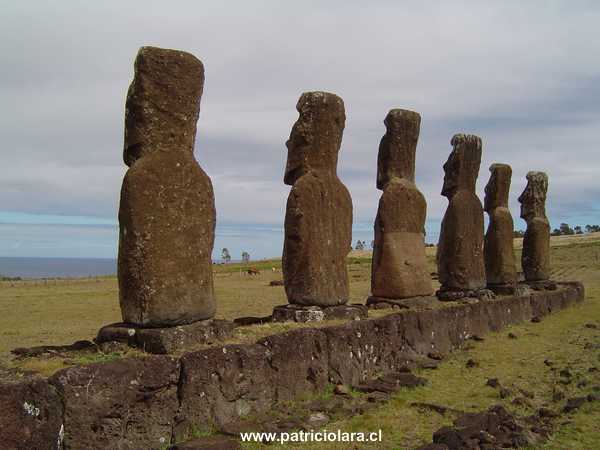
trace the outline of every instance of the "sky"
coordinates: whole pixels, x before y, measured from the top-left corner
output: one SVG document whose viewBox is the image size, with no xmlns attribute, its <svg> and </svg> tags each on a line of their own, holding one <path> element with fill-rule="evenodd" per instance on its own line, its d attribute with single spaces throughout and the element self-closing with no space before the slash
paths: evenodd
<svg viewBox="0 0 600 450">
<path fill-rule="evenodd" d="M 354 209 L 354 240 L 370 240 L 380 192 L 374 187 L 378 144 L 385 131 L 383 120 L 390 108 L 409 108 L 422 114 L 421 133 L 417 150 L 416 184 L 428 200 L 427 240 L 435 242 L 447 202 L 440 194 L 443 176 L 442 166 L 451 150 L 450 139 L 457 132 L 477 134 L 483 139 L 483 156 L 477 190 L 481 197 L 489 176 L 488 168 L 493 162 L 509 163 L 514 170 L 510 201 L 516 228 L 524 228 L 516 200 L 525 185 L 525 174 L 530 170 L 543 170 L 550 176 L 547 209 L 553 228 L 561 222 L 576 224 L 600 223 L 600 26 L 600 3 L 592 1 L 488 1 L 484 2 L 406 1 L 315 1 L 293 2 L 271 1 L 127 1 L 56 1 L 20 2 L 1 0 L 0 52 L 3 58 L 0 74 L 0 256 L 115 257 L 117 245 L 117 216 L 120 185 L 126 169 L 122 161 L 124 103 L 138 47 L 148 45 L 189 51 L 203 61 L 206 75 L 194 155 L 213 181 L 217 211 L 216 258 L 226 246 L 234 258 L 247 250 L 254 259 L 281 255 L 285 206 L 290 187 L 283 184 L 287 137 L 297 116 L 295 104 L 303 91 L 323 90 L 335 93 L 344 99 L 347 119 L 337 172 L 352 194 Z"/>
</svg>

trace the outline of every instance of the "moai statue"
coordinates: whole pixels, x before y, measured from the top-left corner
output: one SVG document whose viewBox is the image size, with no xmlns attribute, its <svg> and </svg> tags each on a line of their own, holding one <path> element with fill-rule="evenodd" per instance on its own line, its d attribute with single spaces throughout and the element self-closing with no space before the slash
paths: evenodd
<svg viewBox="0 0 600 450">
<path fill-rule="evenodd" d="M 488 183 L 485 188 L 484 210 L 489 214 L 489 223 L 484 242 L 484 253 L 487 284 L 489 288 L 498 293 L 513 293 L 517 280 L 517 275 L 513 245 L 514 226 L 512 217 L 508 207 L 508 201 L 512 172 L 511 166 L 504 164 L 494 164 L 489 167 L 491 175 Z"/>
<path fill-rule="evenodd" d="M 334 94 L 323 92 L 309 92 L 301 95 L 297 105 L 299 117 L 293 127 L 287 144 L 288 154 L 284 183 L 292 186 L 288 199 L 285 220 L 285 236 L 282 262 L 285 290 L 290 304 L 325 307 L 346 304 L 349 298 L 349 282 L 346 265 L 346 258 L 351 248 L 352 218 L 352 202 L 349 192 L 337 175 L 337 163 L 345 122 L 344 100 Z"/>
<path fill-rule="evenodd" d="M 483 251 L 484 217 L 482 205 L 475 193 L 476 182 L 480 165 L 482 149 L 481 139 L 473 135 L 458 134 L 453 136 L 451 143 L 453 150 L 444 166 L 445 173 L 442 194 L 450 200 L 442 222 L 437 254 L 438 275 L 441 287 L 437 294 L 441 300 L 452 300 L 467 296 L 477 295 L 477 291 L 486 288 L 486 281 Z"/>
<path fill-rule="evenodd" d="M 521 216 L 527 223 L 527 228 L 523 240 L 522 263 L 525 281 L 530 282 L 547 281 L 550 276 L 550 225 L 546 216 L 545 205 L 548 183 L 548 176 L 543 172 L 530 171 L 526 176 L 528 183 L 518 200 L 521 204 Z"/>
<path fill-rule="evenodd" d="M 216 216 L 212 183 L 195 159 L 193 153 L 204 78 L 203 64 L 191 54 L 180 51 L 142 46 L 135 61 L 134 78 L 127 95 L 125 118 L 124 161 L 129 168 L 122 184 L 119 214 L 120 233 L 119 244 L 118 273 L 120 305 L 124 322 L 147 327 L 172 326 L 212 318 L 216 309 L 212 276 L 212 254 Z"/>
<path fill-rule="evenodd" d="M 415 156 L 421 121 L 420 115 L 412 111 L 400 109 L 392 109 L 385 118 L 386 133 L 381 140 L 378 155 L 377 188 L 383 191 L 380 201 L 374 228 L 374 243 L 371 288 L 373 297 L 369 298 L 370 302 L 377 298 L 398 299 L 429 295 L 433 292 L 430 276 L 426 266 L 424 239 L 424 228 L 427 204 L 425 198 L 415 185 Z"/>
</svg>

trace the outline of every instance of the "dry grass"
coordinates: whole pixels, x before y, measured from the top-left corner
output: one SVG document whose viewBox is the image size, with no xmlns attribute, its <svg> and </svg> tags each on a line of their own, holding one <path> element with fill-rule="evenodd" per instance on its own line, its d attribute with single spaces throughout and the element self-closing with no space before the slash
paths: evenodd
<svg viewBox="0 0 600 450">
<path fill-rule="evenodd" d="M 385 406 L 361 416 L 327 425 L 329 430 L 360 431 L 383 430 L 384 441 L 371 448 L 391 449 L 412 448 L 431 439 L 432 432 L 452 419 L 412 408 L 409 403 L 418 401 L 436 403 L 468 411 L 480 410 L 492 404 L 500 403 L 521 414 L 529 414 L 541 405 L 548 403 L 552 392 L 556 387 L 556 374 L 542 362 L 550 358 L 558 368 L 570 366 L 578 381 L 586 379 L 588 386 L 578 390 L 575 382 L 568 386 L 559 386 L 567 396 L 590 392 L 593 386 L 600 386 L 599 372 L 587 372 L 588 367 L 600 367 L 600 350 L 588 351 L 583 347 L 586 342 L 600 343 L 600 331 L 583 327 L 586 322 L 600 322 L 600 240 L 577 236 L 552 239 L 552 254 L 553 278 L 561 280 L 577 279 L 585 282 L 587 295 L 583 305 L 552 315 L 539 324 L 523 324 L 487 337 L 473 348 L 453 354 L 435 371 L 421 373 L 430 381 L 429 385 L 418 389 L 401 391 Z M 9 350 L 15 347 L 48 344 L 67 344 L 79 339 L 92 339 L 101 325 L 120 320 L 116 279 L 108 277 L 95 279 L 36 282 L 1 282 L 0 287 L 0 355 L 7 360 Z M 261 269 L 261 275 L 254 277 L 241 275 L 239 265 L 215 266 L 215 286 L 219 304 L 218 316 L 224 318 L 269 315 L 274 305 L 286 303 L 283 287 L 268 287 L 269 281 L 281 278 L 281 272 L 272 272 L 271 267 L 280 268 L 280 261 L 250 263 Z M 600 440 L 600 405 L 590 403 L 569 419 L 571 423 L 560 425 L 549 441 L 538 448 L 553 449 L 593 449 Z M 352 302 L 363 302 L 370 292 L 370 259 L 350 257 L 348 261 Z M 520 388 L 533 392 L 535 396 L 530 408 L 516 407 L 509 402 L 515 397 L 499 399 L 497 391 L 485 386 L 486 379 L 495 377 L 515 393 Z M 239 329 L 231 341 L 246 342 L 300 325 L 270 324 Z M 64 366 L 59 358 L 40 361 L 30 360 L 21 367 L 50 373 Z M 303 444 L 302 449 L 334 449 L 349 448 L 345 445 Z M 466 370 L 465 361 L 470 358 L 480 361 L 480 367 Z M 429 269 L 434 270 L 434 250 L 428 249 Z M 517 335 L 519 339 L 507 339 L 509 330 Z M 256 444 L 244 448 L 260 448 Z M 377 310 L 374 315 L 386 314 Z"/>
<path fill-rule="evenodd" d="M 63 280 L 0 282 L 0 358 L 5 359 L 12 348 L 26 346 L 68 344 L 80 339 L 92 339 L 100 327 L 106 324 L 120 321 L 117 284 L 115 276 L 98 278 Z M 215 266 L 214 282 L 218 303 L 217 317 L 229 319 L 244 316 L 265 316 L 270 314 L 274 306 L 287 303 L 283 287 L 271 287 L 268 282 L 281 278 L 280 261 L 269 261 L 251 262 L 250 266 L 259 268 L 262 272 L 257 276 L 242 275 L 243 265 Z M 589 278 L 600 261 L 600 247 L 595 246 L 600 240 L 593 240 L 586 236 L 552 238 L 552 261 L 555 276 L 561 279 L 576 278 Z M 364 303 L 370 292 L 370 259 L 351 256 L 348 260 L 351 303 Z M 427 248 L 430 271 L 435 271 L 435 248 Z M 565 240 L 571 244 L 565 247 Z"/>
<path fill-rule="evenodd" d="M 600 344 L 600 329 L 585 328 L 585 324 L 591 322 L 600 325 L 600 240 L 570 239 L 567 246 L 561 238 L 555 247 L 553 238 L 552 258 L 553 278 L 560 280 L 582 280 L 586 286 L 586 301 L 581 305 L 547 317 L 540 324 L 526 323 L 487 335 L 484 342 L 473 344 L 472 348 L 451 354 L 435 371 L 422 371 L 418 374 L 430 380 L 428 386 L 399 392 L 383 407 L 350 419 L 328 424 L 326 430 L 376 432 L 381 428 L 384 441 L 371 446 L 363 444 L 353 447 L 343 444 L 310 444 L 278 446 L 264 446 L 256 444 L 243 444 L 246 449 L 278 448 L 312 450 L 333 450 L 351 448 L 367 448 L 392 450 L 413 448 L 431 441 L 432 433 L 443 426 L 451 424 L 455 416 L 443 416 L 409 406 L 414 402 L 434 403 L 465 411 L 480 411 L 494 404 L 502 404 L 509 410 L 521 415 L 530 415 L 543 405 L 559 411 L 565 402 L 554 403 L 550 400 L 555 389 L 562 391 L 566 397 L 586 395 L 591 392 L 600 393 L 600 350 L 585 349 L 585 343 Z M 599 448 L 600 436 L 600 403 L 587 403 L 578 413 L 561 418 L 555 431 L 548 441 L 532 448 L 555 450 L 563 449 L 588 450 Z M 488 378 L 496 378 L 514 394 L 506 399 L 501 399 L 497 390 L 485 386 Z M 533 393 L 534 397 L 526 407 L 516 406 L 511 403 L 518 394 L 520 389 Z M 572 384 L 565 386 L 558 383 L 560 369 L 568 367 L 574 375 Z M 479 362 L 479 367 L 467 370 L 466 362 L 469 358 Z M 550 359 L 557 370 L 553 370 L 543 362 Z M 585 381 L 587 386 L 576 388 L 579 381 Z M 516 335 L 518 339 L 509 339 L 509 331 Z M 588 372 L 593 367 L 598 368 L 597 372 Z"/>
</svg>

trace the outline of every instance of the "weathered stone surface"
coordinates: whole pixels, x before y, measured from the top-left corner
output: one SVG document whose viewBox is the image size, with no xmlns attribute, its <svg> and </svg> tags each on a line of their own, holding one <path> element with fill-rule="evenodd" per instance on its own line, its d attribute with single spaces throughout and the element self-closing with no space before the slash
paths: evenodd
<svg viewBox="0 0 600 450">
<path fill-rule="evenodd" d="M 170 442 L 174 418 L 178 408 L 177 387 L 179 372 L 179 363 L 175 360 L 161 355 L 146 358 L 117 360 L 107 363 L 99 363 L 65 369 L 58 372 L 50 378 L 50 383 L 55 386 L 64 402 L 64 424 L 65 430 L 64 441 L 66 449 L 101 449 L 116 448 L 126 450 L 133 450 L 142 448 L 157 449 Z"/>
<path fill-rule="evenodd" d="M 527 223 L 527 228 L 523 240 L 522 263 L 523 270 L 526 281 L 539 281 L 548 280 L 550 275 L 550 225 L 546 216 L 545 205 L 548 183 L 548 176 L 542 172 L 528 172 L 527 177 L 527 186 L 519 198 L 521 205 L 521 216 Z"/>
<path fill-rule="evenodd" d="M 475 194 L 475 186 L 481 159 L 482 145 L 479 136 L 457 134 L 452 139 L 453 150 L 444 166 L 445 175 L 442 193 L 450 201 L 442 222 L 437 254 L 438 273 L 442 291 L 454 291 L 475 290 L 485 288 L 486 284 L 485 268 L 483 252 L 483 239 L 484 225 L 482 204 Z"/>
<path fill-rule="evenodd" d="M 259 325 L 272 322 L 272 316 L 257 317 L 255 316 L 250 316 L 246 317 L 242 317 L 234 319 L 234 324 L 236 327 L 245 326 L 255 325 Z"/>
<path fill-rule="evenodd" d="M 85 340 L 79 340 L 70 345 L 48 345 L 29 347 L 18 347 L 10 351 L 19 358 L 37 357 L 66 355 L 71 352 L 85 350 L 95 350 L 95 345 L 93 342 Z"/>
<path fill-rule="evenodd" d="M 272 318 L 273 322 L 287 322 L 289 321 L 302 323 L 311 322 L 317 322 L 325 320 L 325 314 L 322 308 L 317 306 L 306 306 L 289 304 L 287 305 L 279 305 L 274 308 Z"/>
<path fill-rule="evenodd" d="M 285 234 L 282 264 L 286 294 L 290 304 L 327 306 L 345 304 L 349 297 L 349 283 L 346 266 L 346 257 L 351 248 L 352 202 L 349 192 L 336 175 L 337 162 L 345 121 L 344 105 L 342 99 L 333 94 L 322 92 L 303 93 L 296 106 L 300 116 L 294 125 L 287 143 L 288 153 L 284 182 L 292 187 L 288 198 L 285 221 Z"/>
<path fill-rule="evenodd" d="M 377 378 L 377 379 L 365 381 L 355 386 L 353 386 L 355 390 L 365 393 L 379 392 L 388 393 L 388 394 L 393 393 L 404 387 L 409 388 L 414 388 L 426 385 L 428 380 L 417 376 L 407 371 L 403 371 L 396 373 L 388 374 Z"/>
<path fill-rule="evenodd" d="M 216 435 L 217 436 L 209 436 L 198 438 L 185 442 L 176 444 L 169 450 L 237 450 L 242 448 L 240 442 L 229 437 Z"/>
<path fill-rule="evenodd" d="M 373 296 L 368 297 L 366 304 L 371 309 L 383 309 L 387 308 L 410 309 L 429 309 L 437 307 L 438 301 L 437 297 L 431 295 L 429 296 L 423 296 L 401 299 L 392 299 Z"/>
<path fill-rule="evenodd" d="M 0 447 L 6 449 L 22 450 L 39 449 L 55 450 L 61 448 L 64 435 L 63 420 L 63 408 L 62 403 L 55 389 L 45 380 L 38 378 L 28 378 L 12 382 L 0 382 Z"/>
<path fill-rule="evenodd" d="M 413 367 L 434 367 L 433 353 L 447 354 L 474 337 L 566 308 L 585 299 L 581 283 L 556 283 L 557 289 L 535 291 L 523 296 L 503 297 L 472 303 L 459 303 L 430 310 L 412 309 L 375 319 L 348 322 L 342 325 L 318 328 L 303 328 L 265 338 L 255 344 L 230 345 L 192 352 L 181 357 L 181 377 L 177 361 L 163 356 L 140 359 L 125 359 L 62 370 L 49 380 L 56 387 L 64 405 L 65 449 L 158 449 L 169 443 L 170 435 L 178 441 L 190 438 L 194 430 L 202 430 L 215 426 L 224 432 L 238 429 L 243 422 L 253 431 L 261 431 L 247 418 L 263 414 L 302 395 L 321 393 L 328 383 L 353 386 L 378 377 L 383 384 L 416 385 L 421 383 L 406 370 Z M 345 405 L 340 395 L 333 397 L 343 405 L 330 407 L 347 415 L 361 413 L 374 405 L 373 400 L 362 399 L 360 404 Z M 4 409 L 5 417 L 0 415 L 0 424 L 22 423 L 21 410 L 15 406 Z M 10 404 L 13 387 L 7 391 L 0 387 L 1 404 Z M 332 417 L 339 416 L 332 409 L 314 404 L 310 411 L 321 411 Z M 55 448 L 54 439 L 47 445 L 33 445 L 28 448 Z M 272 429 L 285 430 L 286 423 L 277 423 Z M 0 436 L 6 430 L 0 426 Z M 393 373 L 393 377 L 380 375 Z"/>
<path fill-rule="evenodd" d="M 134 79 L 129 89 L 126 105 L 124 159 L 129 168 L 122 185 L 119 213 L 120 232 L 118 270 L 120 302 L 124 322 L 153 327 L 175 325 L 211 318 L 216 310 L 213 289 L 211 255 L 214 241 L 215 213 L 213 189 L 210 179 L 199 166 L 193 155 L 196 128 L 204 79 L 203 64 L 192 55 L 184 52 L 142 46 L 136 58 Z"/>
<path fill-rule="evenodd" d="M 426 200 L 414 183 L 415 177 L 415 155 L 420 127 L 420 115 L 414 112 L 400 109 L 392 109 L 385 118 L 386 132 L 381 141 L 378 156 L 377 188 L 383 190 L 374 227 L 374 241 L 371 290 L 374 297 L 397 299 L 428 295 L 433 292 L 431 281 L 426 265 L 424 241 L 424 227 L 426 216 Z"/>
<path fill-rule="evenodd" d="M 489 214 L 489 223 L 484 242 L 484 251 L 487 285 L 491 287 L 498 286 L 514 286 L 517 281 L 517 273 L 513 245 L 514 223 L 508 205 L 508 201 L 512 171 L 511 166 L 504 164 L 494 164 L 489 168 L 491 175 L 485 189 L 484 210 Z"/>
<path fill-rule="evenodd" d="M 357 320 L 367 318 L 368 314 L 368 308 L 364 305 L 360 304 L 342 305 L 338 305 L 326 307 L 294 305 L 293 304 L 276 306 L 273 311 L 272 322 L 283 322 L 290 321 L 303 323 L 306 322 L 316 322 L 326 320 L 344 319 Z"/>
<path fill-rule="evenodd" d="M 204 321 L 198 321 L 190 324 L 161 328 L 147 328 L 129 324 L 119 323 L 108 325 L 100 329 L 95 342 L 100 343 L 115 341 L 125 343 L 131 346 L 139 348 L 147 352 L 157 354 L 166 354 L 184 350 L 192 345 L 209 344 L 225 339 L 231 335 L 236 325 L 232 322 L 224 320 L 211 319 Z"/>
<path fill-rule="evenodd" d="M 327 336 L 321 329 L 299 329 L 261 339 L 258 343 L 267 349 L 269 366 L 274 370 L 272 380 L 273 398 L 278 402 L 291 400 L 299 395 L 316 394 L 325 389 L 329 380 L 329 357 L 327 347 Z"/>
<path fill-rule="evenodd" d="M 541 424 L 536 423 L 532 426 L 526 426 L 526 423 L 508 412 L 500 405 L 496 405 L 483 412 L 477 413 L 466 413 L 455 420 L 453 427 L 444 426 L 433 434 L 433 443 L 445 445 L 451 450 L 476 449 L 517 448 L 536 443 L 541 437 L 532 431 L 539 430 Z"/>
<path fill-rule="evenodd" d="M 265 346 L 254 344 L 248 345 L 230 345 L 188 353 L 181 358 L 181 376 L 179 393 L 181 405 L 175 426 L 186 429 L 179 435 L 190 437 L 193 430 L 207 430 L 213 427 L 221 429 L 227 424 L 249 415 L 262 412 L 271 408 L 275 400 L 273 372 L 269 364 L 269 351 Z"/>
</svg>

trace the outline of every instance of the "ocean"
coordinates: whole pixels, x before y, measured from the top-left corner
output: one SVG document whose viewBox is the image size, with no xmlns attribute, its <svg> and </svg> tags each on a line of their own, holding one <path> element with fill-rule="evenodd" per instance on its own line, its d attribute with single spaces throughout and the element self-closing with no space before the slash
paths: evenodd
<svg viewBox="0 0 600 450">
<path fill-rule="evenodd" d="M 117 266 L 117 261 L 114 259 L 92 258 L 57 258 L 35 257 L 0 257 L 0 275 L 7 277 L 36 278 L 55 278 L 78 277 L 86 277 L 116 274 Z"/>
<path fill-rule="evenodd" d="M 57 258 L 35 257 L 0 257 L 0 276 L 9 277 L 18 277 L 30 279 L 51 278 L 77 278 L 110 275 L 116 275 L 117 269 L 117 263 L 116 259 L 97 258 Z M 212 261 L 215 264 L 220 264 L 224 262 L 221 259 Z M 231 259 L 229 263 L 236 263 L 241 262 L 241 260 Z"/>
</svg>

